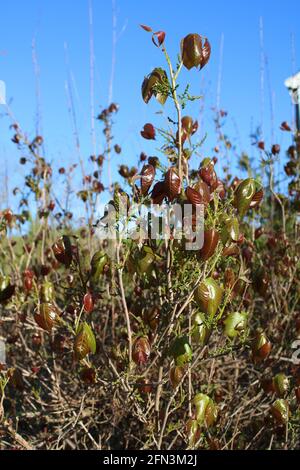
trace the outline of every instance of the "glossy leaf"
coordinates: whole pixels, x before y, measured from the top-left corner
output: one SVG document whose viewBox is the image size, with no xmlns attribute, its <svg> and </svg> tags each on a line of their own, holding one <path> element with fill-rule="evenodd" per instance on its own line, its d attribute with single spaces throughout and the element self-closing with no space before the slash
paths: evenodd
<svg viewBox="0 0 300 470">
<path fill-rule="evenodd" d="M 53 244 L 52 249 L 55 257 L 59 262 L 63 264 L 67 267 L 71 265 L 72 259 L 72 248 L 71 244 L 70 239 L 69 237 L 64 235 L 55 243 Z"/>
<path fill-rule="evenodd" d="M 275 391 L 277 395 L 281 398 L 282 398 L 288 393 L 289 389 L 289 379 L 286 375 L 282 373 L 277 373 L 279 374 L 276 374 L 273 380 Z"/>
<path fill-rule="evenodd" d="M 262 330 L 258 330 L 252 342 L 252 354 L 253 362 L 256 364 L 261 362 L 269 356 L 272 347 L 271 343 L 266 335 Z"/>
<path fill-rule="evenodd" d="M 147 194 L 153 182 L 155 175 L 155 169 L 153 165 L 148 164 L 143 166 L 141 173 L 141 191 L 143 195 Z"/>
<path fill-rule="evenodd" d="M 142 96 L 145 103 L 147 104 L 152 97 L 154 95 L 158 102 L 163 105 L 166 102 L 170 88 L 168 77 L 165 71 L 161 68 L 155 68 L 148 76 L 144 78 L 142 85 Z"/>
<path fill-rule="evenodd" d="M 193 340 L 197 342 L 198 344 L 202 346 L 206 345 L 208 340 L 210 336 L 211 331 L 207 326 L 204 320 L 204 315 L 199 313 L 197 313 L 194 318 L 193 323 L 192 332 Z"/>
<path fill-rule="evenodd" d="M 279 425 L 284 425 L 288 422 L 289 418 L 289 406 L 287 401 L 283 399 L 277 399 L 272 405 L 270 410 L 272 415 L 276 421 Z"/>
<path fill-rule="evenodd" d="M 50 333 L 55 325 L 59 322 L 60 313 L 59 312 L 55 305 L 51 303 L 42 303 L 36 310 L 34 314 L 34 318 L 39 327 L 46 331 Z"/>
<path fill-rule="evenodd" d="M 171 385 L 174 389 L 180 384 L 185 372 L 185 368 L 182 366 L 175 366 L 170 369 L 169 376 Z"/>
<path fill-rule="evenodd" d="M 186 189 L 185 193 L 188 200 L 193 206 L 201 205 L 202 203 L 205 207 L 207 205 L 210 199 L 210 196 L 209 191 L 207 186 L 206 185 L 208 192 L 206 193 L 205 187 L 201 187 L 199 184 L 198 188 L 201 190 L 198 190 L 189 186 Z"/>
<path fill-rule="evenodd" d="M 196 409 L 196 420 L 200 426 L 204 425 L 210 427 L 215 423 L 218 417 L 218 407 L 211 398 L 207 394 L 199 393 L 194 396 L 193 403 Z"/>
<path fill-rule="evenodd" d="M 206 261 L 210 258 L 212 257 L 215 252 L 220 238 L 218 233 L 215 229 L 212 229 L 204 231 L 204 239 L 203 246 L 199 252 L 198 256 L 202 261 Z"/>
<path fill-rule="evenodd" d="M 188 363 L 191 362 L 192 358 L 192 350 L 187 336 L 183 336 L 181 337 L 177 337 L 173 342 L 170 349 L 170 353 L 171 355 L 174 359 L 176 366 L 183 366 Z"/>
<path fill-rule="evenodd" d="M 140 27 L 146 31 L 147 32 L 152 32 L 152 28 L 146 25 L 140 24 Z"/>
<path fill-rule="evenodd" d="M 155 140 L 155 130 L 154 126 L 150 123 L 146 123 L 144 126 L 142 131 L 141 132 L 141 136 L 147 140 Z"/>
<path fill-rule="evenodd" d="M 161 204 L 163 200 L 166 196 L 165 186 L 164 182 L 157 182 L 154 186 L 152 191 L 151 196 L 153 204 Z"/>
<path fill-rule="evenodd" d="M 235 192 L 234 204 L 237 209 L 240 216 L 244 216 L 249 208 L 251 204 L 252 199 L 255 193 L 256 188 L 255 187 L 255 182 L 253 179 L 249 178 L 244 180 L 237 186 L 237 188 Z"/>
<path fill-rule="evenodd" d="M 53 283 L 49 281 L 45 281 L 41 286 L 40 290 L 40 294 L 42 302 L 45 303 L 51 303 L 54 299 L 55 295 L 55 291 Z"/>
<path fill-rule="evenodd" d="M 90 274 L 92 282 L 94 285 L 98 284 L 100 279 L 104 273 L 104 269 L 108 262 L 108 259 L 106 253 L 101 250 L 98 250 L 93 256 L 91 262 L 91 274 Z"/>
<path fill-rule="evenodd" d="M 85 357 L 90 353 L 95 354 L 96 350 L 96 340 L 93 332 L 90 326 L 86 322 L 80 323 L 80 325 L 76 333 L 74 344 L 74 352 L 76 360 L 81 360 Z"/>
<path fill-rule="evenodd" d="M 182 61 L 185 67 L 189 70 L 193 67 L 198 67 L 201 69 L 206 65 L 210 57 L 211 52 L 211 48 L 209 43 L 207 39 L 203 42 L 203 38 L 198 34 L 188 34 L 181 42 L 181 49 Z"/>
<path fill-rule="evenodd" d="M 164 42 L 165 38 L 166 35 L 164 31 L 159 31 L 154 33 L 153 33 L 152 37 L 152 41 L 153 43 L 156 47 L 160 47 Z"/>
<path fill-rule="evenodd" d="M 194 419 L 190 418 L 186 424 L 187 436 L 188 445 L 193 448 L 199 440 L 201 436 L 201 430 L 198 423 L 196 419 Z"/>
<path fill-rule="evenodd" d="M 136 339 L 133 345 L 132 356 L 133 360 L 137 365 L 141 366 L 146 364 L 149 358 L 151 350 L 150 345 L 148 338 L 145 335 L 144 337 L 140 337 Z"/>
<path fill-rule="evenodd" d="M 223 290 L 217 283 L 213 278 L 208 278 L 200 283 L 195 292 L 194 297 L 195 300 L 198 305 L 203 313 L 207 314 L 208 316 L 213 317 L 216 313 L 221 303 L 223 295 Z"/>
<path fill-rule="evenodd" d="M 252 198 L 250 205 L 250 208 L 258 208 L 262 201 L 264 196 L 264 192 L 262 188 L 260 190 L 256 191 Z"/>
<path fill-rule="evenodd" d="M 240 233 L 239 228 L 239 222 L 237 218 L 235 217 L 226 217 L 224 220 L 222 229 L 221 234 L 222 241 L 224 245 L 229 241 L 232 242 L 238 242 Z"/>
<path fill-rule="evenodd" d="M 91 292 L 88 292 L 84 295 L 83 302 L 84 309 L 86 313 L 90 313 L 93 311 L 94 307 L 94 305 L 93 296 Z"/>
<path fill-rule="evenodd" d="M 229 314 L 226 318 L 224 322 L 225 328 L 225 335 L 232 339 L 239 335 L 240 333 L 244 332 L 247 324 L 247 316 L 248 316 L 246 312 L 234 312 Z"/>
<path fill-rule="evenodd" d="M 166 173 L 164 182 L 165 190 L 167 196 L 170 202 L 171 202 L 180 194 L 181 190 L 181 181 L 175 168 L 170 168 Z"/>
</svg>

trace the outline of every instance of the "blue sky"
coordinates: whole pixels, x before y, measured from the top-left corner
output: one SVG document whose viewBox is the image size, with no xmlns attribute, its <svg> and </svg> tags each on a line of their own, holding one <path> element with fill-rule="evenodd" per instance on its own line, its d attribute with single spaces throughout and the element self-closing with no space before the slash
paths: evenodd
<svg viewBox="0 0 300 470">
<path fill-rule="evenodd" d="M 196 32 L 208 37 L 213 48 L 210 63 L 201 72 L 194 70 L 182 72 L 181 84 L 190 81 L 192 94 L 205 94 L 205 100 L 193 104 L 186 112 L 202 120 L 198 138 L 209 132 L 203 148 L 203 155 L 212 155 L 212 149 L 216 143 L 213 127 L 211 107 L 216 105 L 218 80 L 220 67 L 220 43 L 223 34 L 224 42 L 221 81 L 220 106 L 229 112 L 227 123 L 228 133 L 239 150 L 253 151 L 249 143 L 249 133 L 262 123 L 262 102 L 265 140 L 270 144 L 273 130 L 275 140 L 283 145 L 290 143 L 291 136 L 278 131 L 282 120 L 291 120 L 292 110 L 289 97 L 283 85 L 284 80 L 299 68 L 299 33 L 300 1 L 291 0 L 285 4 L 279 0 L 226 0 L 181 2 L 168 0 L 116 0 L 118 40 L 116 50 L 115 79 L 113 85 L 113 98 L 120 106 L 115 131 L 124 152 L 114 160 L 118 164 L 125 163 L 134 165 L 141 150 L 151 155 L 156 154 L 155 143 L 143 140 L 138 133 L 147 121 L 159 126 L 161 118 L 154 113 L 161 107 L 155 102 L 145 105 L 141 98 L 140 87 L 144 76 L 156 66 L 164 66 L 163 55 L 152 45 L 150 36 L 137 26 L 141 23 L 148 24 L 156 30 L 166 30 L 166 47 L 174 59 L 179 49 L 180 39 L 190 32 Z M 90 131 L 89 22 L 89 0 L 16 0 L 12 2 L 0 0 L 0 80 L 5 80 L 8 99 L 12 99 L 11 108 L 24 130 L 33 138 L 36 127 L 36 86 L 32 55 L 32 42 L 34 37 L 40 70 L 40 93 L 41 125 L 45 141 L 47 159 L 53 161 L 55 168 L 77 161 L 66 97 L 65 82 L 69 72 L 73 76 L 74 97 L 83 157 L 87 160 L 92 151 Z M 107 104 L 111 69 L 112 45 L 112 0 L 92 0 L 95 60 L 95 112 Z M 0 118 L 0 185 L 6 168 L 10 177 L 10 185 L 15 186 L 25 169 L 18 165 L 19 156 L 10 140 L 9 122 L 8 118 Z M 264 49 L 268 64 L 265 71 L 264 99 L 261 98 L 259 20 L 261 16 L 264 24 Z M 96 122 L 98 152 L 102 147 L 102 135 L 100 125 Z M 274 124 L 272 129 L 270 107 L 271 95 L 274 111 Z M 236 158 L 233 153 L 230 158 L 234 167 Z M 66 65 L 66 45 L 69 66 Z M 172 108 L 169 115 L 174 116 Z"/>
</svg>

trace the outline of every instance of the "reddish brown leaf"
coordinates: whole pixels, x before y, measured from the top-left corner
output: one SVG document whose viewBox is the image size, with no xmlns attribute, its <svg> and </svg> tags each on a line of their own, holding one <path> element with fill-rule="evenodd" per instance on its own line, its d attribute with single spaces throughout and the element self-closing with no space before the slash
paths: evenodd
<svg viewBox="0 0 300 470">
<path fill-rule="evenodd" d="M 290 132 L 291 130 L 291 126 L 290 128 L 289 124 L 285 121 L 281 123 L 280 129 L 284 131 Z"/>
<path fill-rule="evenodd" d="M 250 208 L 255 208 L 259 206 L 263 198 L 264 194 L 264 193 L 263 189 L 261 189 L 255 193 L 252 199 L 250 204 Z"/>
<path fill-rule="evenodd" d="M 162 182 L 157 182 L 154 186 L 151 195 L 153 204 L 161 204 L 164 198 L 166 197 L 165 186 L 164 182 L 160 181 Z"/>
<path fill-rule="evenodd" d="M 155 175 L 155 169 L 152 165 L 148 164 L 147 164 L 143 166 L 141 173 L 141 191 L 143 195 L 146 195 L 153 182 Z"/>
<path fill-rule="evenodd" d="M 141 132 L 142 137 L 148 140 L 155 140 L 155 130 L 154 126 L 150 123 L 146 123 L 148 124 L 145 124 L 143 129 Z"/>
<path fill-rule="evenodd" d="M 152 32 L 152 28 L 146 25 L 140 24 L 140 27 L 146 31 L 147 32 Z"/>
<path fill-rule="evenodd" d="M 204 243 L 202 248 L 199 253 L 199 256 L 201 260 L 205 261 L 209 259 L 214 253 L 218 244 L 220 238 L 218 232 L 213 229 L 209 229 L 211 230 L 206 230 L 204 233 Z"/>
<path fill-rule="evenodd" d="M 133 345 L 133 349 L 132 356 L 134 362 L 138 365 L 142 365 L 146 364 L 149 358 L 151 350 L 150 351 L 150 346 L 149 341 L 147 337 L 140 337 L 135 340 L 135 341 Z"/>
<path fill-rule="evenodd" d="M 181 181 L 175 169 L 176 168 L 170 168 L 167 172 L 165 176 L 165 191 L 168 198 L 171 202 L 180 194 L 181 190 Z"/>
<path fill-rule="evenodd" d="M 194 188 L 200 195 L 202 202 L 205 206 L 209 204 L 211 198 L 209 188 L 207 184 L 203 181 L 199 181 L 194 187 Z"/>
<path fill-rule="evenodd" d="M 152 41 L 153 43 L 156 47 L 160 47 L 163 43 L 165 39 L 165 32 L 163 31 L 159 31 L 154 33 L 153 33 L 152 37 Z"/>
<path fill-rule="evenodd" d="M 94 304 L 93 297 L 91 292 L 89 292 L 85 294 L 83 300 L 84 309 L 86 313 L 91 313 L 94 308 Z"/>
<path fill-rule="evenodd" d="M 206 65 L 210 57 L 211 49 L 210 44 L 206 38 L 204 44 L 203 44 L 201 35 L 195 34 L 189 34 L 182 40 L 181 44 L 182 60 L 184 65 L 187 69 L 191 69 L 193 67 L 198 67 L 201 69 Z"/>
</svg>

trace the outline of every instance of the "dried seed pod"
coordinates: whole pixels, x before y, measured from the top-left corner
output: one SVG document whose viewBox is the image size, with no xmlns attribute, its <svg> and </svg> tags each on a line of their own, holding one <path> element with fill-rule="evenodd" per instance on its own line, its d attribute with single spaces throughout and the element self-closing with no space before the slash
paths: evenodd
<svg viewBox="0 0 300 470">
<path fill-rule="evenodd" d="M 147 194 L 153 182 L 155 175 L 155 169 L 153 165 L 148 164 L 143 166 L 141 173 L 141 191 L 144 196 Z"/>
<path fill-rule="evenodd" d="M 274 418 L 278 425 L 284 425 L 288 422 L 289 418 L 289 405 L 287 401 L 283 399 L 277 399 L 272 405 L 270 409 L 270 411 L 273 417 Z"/>
<path fill-rule="evenodd" d="M 170 349 L 170 354 L 173 358 L 175 362 L 176 366 L 183 366 L 188 363 L 191 362 L 192 358 L 192 350 L 187 336 L 183 336 L 181 337 L 177 337 L 173 342 Z"/>
<path fill-rule="evenodd" d="M 225 335 L 232 339 L 239 335 L 240 333 L 244 332 L 247 324 L 247 312 L 242 311 L 244 312 L 234 312 L 229 314 L 226 318 L 224 322 L 225 328 Z"/>
<path fill-rule="evenodd" d="M 211 52 L 211 48 L 210 44 L 206 38 L 204 38 L 198 34 L 194 33 L 186 36 L 181 42 L 181 51 L 182 61 L 185 67 L 189 70 L 193 67 L 202 69 L 206 65 L 209 60 Z"/>
<path fill-rule="evenodd" d="M 272 346 L 266 335 L 262 330 L 258 330 L 252 342 L 252 358 L 254 363 L 257 364 L 261 362 L 269 356 Z"/>
<path fill-rule="evenodd" d="M 46 331 L 50 333 L 51 332 L 53 327 L 59 322 L 60 314 L 59 310 L 56 307 L 56 306 L 51 303 L 42 303 L 36 310 L 34 314 L 34 318 L 39 327 Z"/>
<path fill-rule="evenodd" d="M 204 237 L 203 246 L 199 252 L 198 254 L 199 258 L 203 261 L 207 261 L 208 259 L 212 257 L 215 252 L 220 238 L 218 233 L 215 229 L 212 229 L 204 231 Z"/>
<path fill-rule="evenodd" d="M 81 360 L 85 357 L 90 353 L 95 354 L 96 350 L 96 340 L 93 332 L 90 326 L 86 322 L 82 322 L 79 326 L 77 330 L 75 339 L 74 344 L 74 353 L 76 360 Z"/>
<path fill-rule="evenodd" d="M 199 393 L 194 396 L 193 403 L 196 409 L 196 420 L 200 426 L 204 425 L 209 428 L 215 423 L 218 417 L 218 408 L 214 401 L 207 395 L 202 393 Z"/>
<path fill-rule="evenodd" d="M 171 385 L 174 389 L 180 384 L 185 372 L 185 367 L 181 366 L 175 366 L 171 368 L 169 373 L 169 377 Z"/>
<path fill-rule="evenodd" d="M 69 237 L 64 235 L 60 238 L 57 241 L 52 247 L 53 252 L 56 259 L 67 267 L 69 267 L 72 261 L 72 248 L 71 244 L 70 239 Z"/>
<path fill-rule="evenodd" d="M 203 313 L 207 314 L 208 316 L 213 317 L 216 313 L 221 303 L 223 295 L 223 290 L 216 282 L 213 278 L 207 278 L 199 284 L 195 292 L 194 297 L 195 300 L 198 305 Z"/>
<path fill-rule="evenodd" d="M 235 189 L 234 205 L 237 209 L 240 216 L 244 216 L 248 210 L 250 206 L 251 202 L 256 190 L 255 182 L 252 178 L 248 178 L 239 183 L 236 190 Z"/>
<path fill-rule="evenodd" d="M 175 168 L 170 168 L 167 172 L 165 176 L 164 184 L 165 188 L 165 192 L 170 202 L 171 202 L 180 194 L 181 190 L 181 181 L 179 177 Z"/>
<path fill-rule="evenodd" d="M 281 398 L 282 398 L 288 393 L 289 389 L 289 379 L 286 375 L 282 373 L 277 373 L 279 374 L 276 374 L 273 380 L 274 386 L 275 391 L 277 395 Z"/>
<path fill-rule="evenodd" d="M 145 365 L 149 359 L 151 350 L 149 341 L 147 337 L 143 336 L 144 337 L 139 337 L 134 341 L 132 353 L 132 358 L 133 360 L 138 366 Z"/>
</svg>

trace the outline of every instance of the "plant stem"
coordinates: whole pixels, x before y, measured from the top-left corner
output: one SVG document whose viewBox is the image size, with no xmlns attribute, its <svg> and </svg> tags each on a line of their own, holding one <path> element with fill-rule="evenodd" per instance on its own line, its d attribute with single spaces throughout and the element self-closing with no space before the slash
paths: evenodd
<svg viewBox="0 0 300 470">
<path fill-rule="evenodd" d="M 182 135 L 181 114 L 181 106 L 179 102 L 176 90 L 176 81 L 182 66 L 182 62 L 175 75 L 174 73 L 169 55 L 168 54 L 165 47 L 163 47 L 163 51 L 165 55 L 169 68 L 170 75 L 171 81 L 171 89 L 173 101 L 177 112 L 178 128 L 178 171 L 180 180 L 182 180 Z"/>
</svg>

